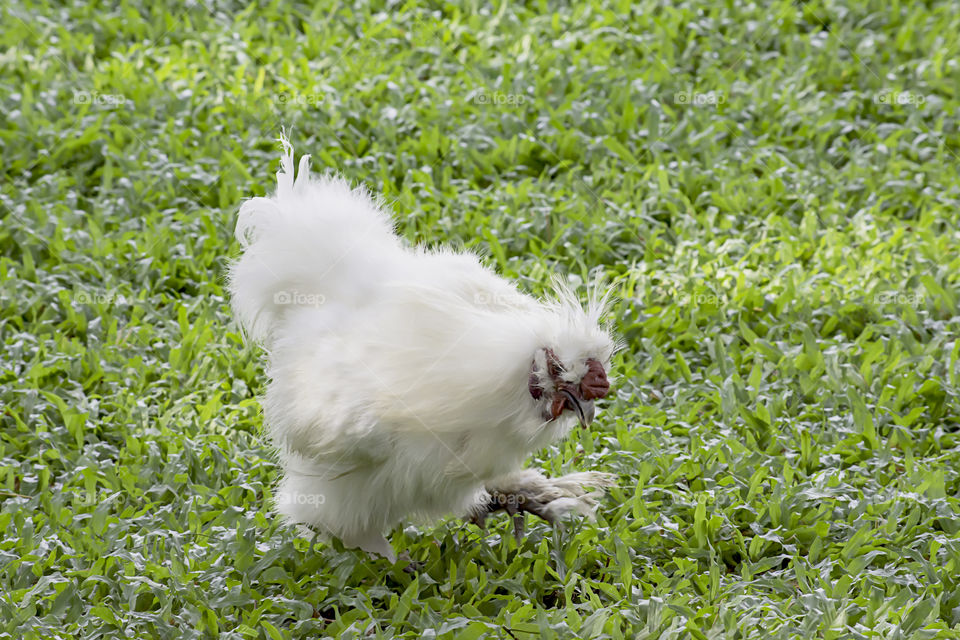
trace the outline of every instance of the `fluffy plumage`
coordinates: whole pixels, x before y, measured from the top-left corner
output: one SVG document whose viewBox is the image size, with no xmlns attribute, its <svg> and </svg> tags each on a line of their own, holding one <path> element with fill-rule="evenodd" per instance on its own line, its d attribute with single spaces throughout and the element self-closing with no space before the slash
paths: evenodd
<svg viewBox="0 0 960 640">
<path fill-rule="evenodd" d="M 578 416 L 592 417 L 592 396 L 581 397 L 590 367 L 607 369 L 615 344 L 599 322 L 604 302 L 595 295 L 586 309 L 561 285 L 556 301 L 538 302 L 486 268 L 471 253 L 410 248 L 397 237 L 383 204 L 337 177 L 311 177 L 305 155 L 294 178 L 294 152 L 285 138 L 276 194 L 246 201 L 240 209 L 236 233 L 244 252 L 229 272 L 233 308 L 248 338 L 261 344 L 268 354 L 268 387 L 263 401 L 266 430 L 278 452 L 283 474 L 277 493 L 277 508 L 290 522 L 307 524 L 340 538 L 347 544 L 394 557 L 382 534 L 403 520 L 475 513 L 501 487 L 513 489 L 524 478 L 536 494 L 566 501 L 551 506 L 548 514 L 589 513 L 594 499 L 586 490 L 609 483 L 604 474 L 576 474 L 551 481 L 539 474 L 517 473 L 530 453 L 566 435 Z"/>
</svg>

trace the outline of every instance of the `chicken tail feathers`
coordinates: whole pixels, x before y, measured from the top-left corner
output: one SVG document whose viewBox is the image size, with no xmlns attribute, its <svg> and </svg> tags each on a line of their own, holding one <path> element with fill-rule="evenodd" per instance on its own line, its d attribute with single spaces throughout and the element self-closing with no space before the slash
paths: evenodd
<svg viewBox="0 0 960 640">
<path fill-rule="evenodd" d="M 235 235 L 244 253 L 229 269 L 229 286 L 233 308 L 248 339 L 265 344 L 291 310 L 309 307 L 335 321 L 336 309 L 356 303 L 374 287 L 385 263 L 400 249 L 389 215 L 380 203 L 361 188 L 353 188 L 342 178 L 335 175 L 312 176 L 308 156 L 301 157 L 295 173 L 293 148 L 286 136 L 280 138 L 283 151 L 277 176 L 277 189 L 273 195 L 249 199 L 240 207 Z"/>
</svg>

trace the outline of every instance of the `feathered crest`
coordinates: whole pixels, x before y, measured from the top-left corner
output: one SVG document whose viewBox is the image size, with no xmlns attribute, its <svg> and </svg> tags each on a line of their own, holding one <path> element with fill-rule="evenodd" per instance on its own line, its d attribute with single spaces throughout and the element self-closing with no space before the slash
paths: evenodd
<svg viewBox="0 0 960 640">
<path fill-rule="evenodd" d="M 279 139 L 283 152 L 280 162 L 280 169 L 277 173 L 277 197 L 282 198 L 290 196 L 297 192 L 302 191 L 310 181 L 310 154 L 302 155 L 295 175 L 293 170 L 294 164 L 294 149 L 285 131 L 282 131 Z"/>
<path fill-rule="evenodd" d="M 604 327 L 605 323 L 605 318 L 614 300 L 614 287 L 609 284 L 605 276 L 599 275 L 586 285 L 586 303 L 582 303 L 576 290 L 561 276 L 554 274 L 551 279 L 551 287 L 554 299 L 553 304 L 558 310 L 577 315 L 581 315 L 586 323 Z"/>
</svg>

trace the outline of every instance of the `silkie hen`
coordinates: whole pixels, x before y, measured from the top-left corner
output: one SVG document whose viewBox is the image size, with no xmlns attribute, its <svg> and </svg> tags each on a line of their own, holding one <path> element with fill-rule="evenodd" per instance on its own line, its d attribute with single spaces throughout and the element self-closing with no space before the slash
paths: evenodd
<svg viewBox="0 0 960 640">
<path fill-rule="evenodd" d="M 432 519 L 451 513 L 469 517 L 482 525 L 485 515 L 502 508 L 519 518 L 530 511 L 552 522 L 572 512 L 592 517 L 598 490 L 611 484 L 612 475 L 587 472 L 552 479 L 521 466 L 531 453 L 565 436 L 577 420 L 586 427 L 594 417 L 594 402 L 610 391 L 606 373 L 615 343 L 599 323 L 604 299 L 594 294 L 585 310 L 570 291 L 558 283 L 556 300 L 545 303 L 532 298 L 486 268 L 470 253 L 407 247 L 395 234 L 383 204 L 337 177 L 310 177 L 307 155 L 301 158 L 295 179 L 293 148 L 284 140 L 276 194 L 247 200 L 240 208 L 236 234 L 244 252 L 230 270 L 231 302 L 248 339 L 262 344 L 268 355 L 269 381 L 263 404 L 266 430 L 278 453 L 282 474 L 276 494 L 276 508 L 288 520 L 340 538 L 344 544 L 396 559 L 384 533 L 407 518 Z"/>
</svg>

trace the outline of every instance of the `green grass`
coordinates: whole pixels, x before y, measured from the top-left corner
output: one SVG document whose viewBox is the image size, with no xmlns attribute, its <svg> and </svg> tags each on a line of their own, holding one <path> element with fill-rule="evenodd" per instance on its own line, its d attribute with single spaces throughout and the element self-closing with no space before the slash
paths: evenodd
<svg viewBox="0 0 960 640">
<path fill-rule="evenodd" d="M 0 638 L 316 638 L 960 638 L 960 254 L 960 8 L 951 0 L 739 3 L 702 0 L 554 3 L 337 5 L 197 3 L 26 3 L 0 8 L 0 340 Z M 410 242 L 465 245 L 528 290 L 540 294 L 555 271 L 583 281 L 601 271 L 618 283 L 620 298 L 611 316 L 627 347 L 616 358 L 617 391 L 593 427 L 530 461 L 547 472 L 592 468 L 618 473 L 621 483 L 602 504 L 598 522 L 553 529 L 538 521 L 518 548 L 503 517 L 486 533 L 458 520 L 393 532 L 394 547 L 425 563 L 420 572 L 302 538 L 276 520 L 267 507 L 277 469 L 259 434 L 260 354 L 243 346 L 224 295 L 224 268 L 238 250 L 231 234 L 239 202 L 272 188 L 283 125 L 299 151 L 386 196 Z"/>
</svg>

